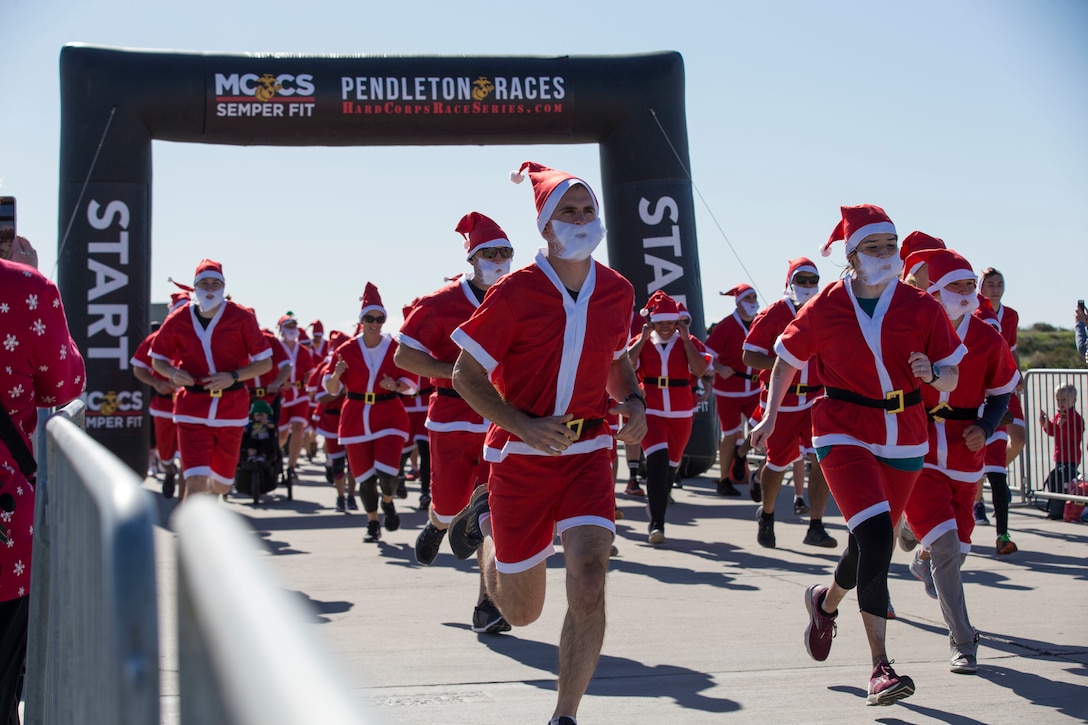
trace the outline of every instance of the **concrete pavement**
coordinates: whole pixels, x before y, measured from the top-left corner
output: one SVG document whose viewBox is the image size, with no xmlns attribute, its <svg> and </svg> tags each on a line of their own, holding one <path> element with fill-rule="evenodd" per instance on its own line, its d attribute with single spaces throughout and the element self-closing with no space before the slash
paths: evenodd
<svg viewBox="0 0 1088 725">
<path fill-rule="evenodd" d="M 1079 722 L 1088 717 L 1088 526 L 1047 520 L 1031 507 L 1014 507 L 1009 526 L 1020 553 L 996 559 L 992 527 L 975 528 L 975 548 L 965 567 L 966 596 L 974 624 L 982 633 L 979 676 L 954 675 L 947 670 L 948 640 L 938 606 L 907 571 L 910 555 L 896 549 L 889 586 L 897 616 L 888 626 L 888 649 L 898 673 L 911 675 L 918 688 L 915 696 L 890 707 L 868 707 L 864 699 L 871 665 L 854 596 L 845 600 L 830 658 L 822 664 L 809 659 L 801 640 L 807 620 L 803 597 L 809 584 L 829 581 L 840 551 L 802 546 L 807 520 L 792 514 L 792 488 L 784 487 L 779 501 L 776 550 L 756 545 L 755 506 L 748 497 L 725 499 L 715 494 L 716 468 L 674 492 L 664 547 L 647 545 L 645 504 L 619 493 L 618 557 L 613 558 L 608 585 L 608 630 L 601 659 L 579 714 L 579 723 L 707 723 L 711 722 L 836 723 L 866 722 L 909 723 Z M 558 637 L 565 608 L 562 550 L 548 562 L 548 601 L 538 622 L 502 635 L 476 635 L 468 629 L 479 583 L 474 561 L 457 561 L 446 544 L 432 567 L 417 566 L 412 547 L 426 516 L 416 509 L 419 488 L 409 483 L 409 499 L 397 502 L 403 524 L 376 544 L 364 544 L 365 516 L 334 513 L 335 494 L 318 465 L 303 464 L 294 502 L 285 501 L 282 488 L 257 508 L 233 495 L 224 505 L 249 519 L 283 585 L 308 601 L 314 616 L 307 624 L 343 664 L 354 687 L 351 694 L 387 723 L 547 723 L 554 705 Z M 163 609 L 162 680 L 164 722 L 177 722 L 176 644 L 169 629 L 174 602 L 169 575 L 160 577 L 160 605 Z M 173 535 L 164 527 L 156 538 L 164 574 L 172 571 Z M 843 544 L 847 535 L 841 517 L 833 510 L 824 518 L 830 532 Z M 164 520 L 175 503 L 157 499 Z M 145 489 L 157 492 L 159 483 L 148 478 Z"/>
</svg>

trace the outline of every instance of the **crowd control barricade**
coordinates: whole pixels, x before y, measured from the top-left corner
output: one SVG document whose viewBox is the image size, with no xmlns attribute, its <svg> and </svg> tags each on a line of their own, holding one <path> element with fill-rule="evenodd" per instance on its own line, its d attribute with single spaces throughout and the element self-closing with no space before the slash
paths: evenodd
<svg viewBox="0 0 1088 725">
<path fill-rule="evenodd" d="M 1068 369 L 1040 369 L 1028 371 L 1024 376 L 1023 408 L 1027 434 L 1024 452 L 1011 467 L 1012 480 L 1019 480 L 1024 499 L 1029 501 L 1054 499 L 1088 503 L 1088 496 L 1071 494 L 1065 491 L 1048 491 L 1045 484 L 1048 475 L 1055 466 L 1053 455 L 1055 439 L 1048 435 L 1039 421 L 1039 413 L 1044 411 L 1051 420 L 1056 413 L 1055 390 L 1061 386 L 1070 385 L 1077 391 L 1075 409 L 1083 418 L 1088 410 L 1088 370 Z M 1082 480 L 1086 477 L 1083 459 L 1085 452 L 1085 439 L 1069 442 L 1073 447 L 1079 447 L 1082 462 L 1078 469 L 1079 476 Z"/>
<path fill-rule="evenodd" d="M 254 533 L 243 524 L 241 518 L 219 506 L 214 496 L 192 496 L 176 513 L 173 520 L 178 539 L 177 575 L 179 668 L 182 725 L 226 725 L 230 724 L 293 725 L 300 723 L 331 723 L 352 725 L 375 721 L 350 694 L 351 688 L 341 674 L 347 668 L 336 663 L 305 622 L 313 619 L 294 595 L 281 588 L 260 556 Z"/>
<path fill-rule="evenodd" d="M 159 640 L 152 508 L 135 473 L 81 430 L 84 404 L 77 400 L 48 419 L 38 445 L 34 547 L 31 574 L 31 600 L 25 699 L 25 722 L 30 724 L 79 723 L 83 725 L 145 725 L 159 722 Z"/>
</svg>

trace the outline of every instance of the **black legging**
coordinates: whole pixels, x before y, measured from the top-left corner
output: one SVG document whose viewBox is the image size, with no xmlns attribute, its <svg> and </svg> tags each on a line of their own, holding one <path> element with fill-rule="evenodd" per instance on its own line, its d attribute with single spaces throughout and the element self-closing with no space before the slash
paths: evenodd
<svg viewBox="0 0 1088 725">
<path fill-rule="evenodd" d="M 858 588 L 857 596 L 860 610 L 882 618 L 887 618 L 889 598 L 887 583 L 889 567 L 894 545 L 894 529 L 889 512 L 883 512 L 860 523 L 849 535 L 847 548 L 842 555 L 833 576 L 837 585 L 847 590 Z"/>
<path fill-rule="evenodd" d="M 29 606 L 29 596 L 26 596 L 0 603 L 0 724 L 18 723 L 17 711 L 22 692 L 22 676 L 26 655 Z"/>
<path fill-rule="evenodd" d="M 1008 532 L 1009 498 L 1009 491 L 1007 474 L 1003 473 L 989 472 L 987 476 L 991 489 L 995 520 L 996 532 L 999 536 Z"/>
<path fill-rule="evenodd" d="M 661 449 L 646 456 L 647 486 L 647 499 L 650 512 L 651 523 L 664 524 L 669 493 L 671 488 L 668 450 Z"/>
</svg>

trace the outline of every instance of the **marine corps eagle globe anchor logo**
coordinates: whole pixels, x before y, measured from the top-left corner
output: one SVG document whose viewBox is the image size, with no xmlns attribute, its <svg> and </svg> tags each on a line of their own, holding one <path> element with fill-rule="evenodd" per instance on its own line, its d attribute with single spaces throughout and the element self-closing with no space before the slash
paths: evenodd
<svg viewBox="0 0 1088 725">
<path fill-rule="evenodd" d="M 473 84 L 472 96 L 474 100 L 480 101 L 484 99 L 494 91 L 495 86 L 490 80 L 482 76 L 476 79 Z"/>
<path fill-rule="evenodd" d="M 282 87 L 274 75 L 266 73 L 261 76 L 257 81 L 256 98 L 263 102 L 271 100 Z"/>
<path fill-rule="evenodd" d="M 118 411 L 119 405 L 118 394 L 114 391 L 108 391 L 102 397 L 102 401 L 99 407 L 99 412 L 103 415 L 111 415 Z"/>
</svg>

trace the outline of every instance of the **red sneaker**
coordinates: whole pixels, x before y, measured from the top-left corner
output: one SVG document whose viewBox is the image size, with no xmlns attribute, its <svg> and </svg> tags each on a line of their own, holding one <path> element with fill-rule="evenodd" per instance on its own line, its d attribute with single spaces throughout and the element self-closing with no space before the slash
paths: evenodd
<svg viewBox="0 0 1088 725">
<path fill-rule="evenodd" d="M 806 590 L 805 601 L 810 620 L 805 633 L 805 645 L 808 652 L 814 660 L 823 661 L 828 657 L 833 639 L 837 632 L 837 626 L 835 622 L 838 614 L 825 614 L 820 606 L 828 591 L 828 587 L 821 585 L 813 585 Z"/>
<path fill-rule="evenodd" d="M 868 685 L 868 704 L 883 706 L 892 704 L 897 701 L 906 698 L 915 693 L 915 686 L 911 678 L 897 675 L 891 666 L 890 662 L 885 661 L 879 663 L 874 669 Z"/>
</svg>

